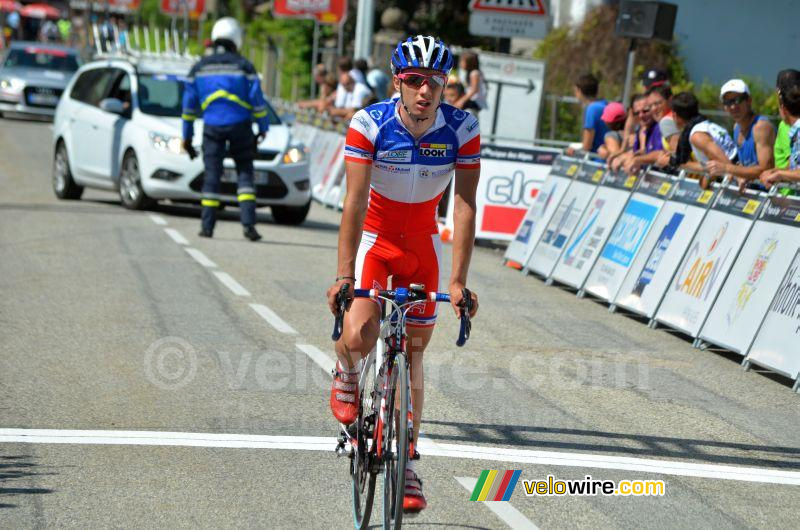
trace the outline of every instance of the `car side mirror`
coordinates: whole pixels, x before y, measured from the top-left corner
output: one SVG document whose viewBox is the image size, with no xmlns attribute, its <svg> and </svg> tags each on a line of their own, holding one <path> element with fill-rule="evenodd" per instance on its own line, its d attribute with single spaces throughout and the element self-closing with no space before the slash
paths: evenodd
<svg viewBox="0 0 800 530">
<path fill-rule="evenodd" d="M 122 101 L 118 99 L 114 98 L 106 98 L 101 101 L 99 106 L 101 110 L 115 114 L 122 115 L 126 113 L 125 107 Z"/>
</svg>

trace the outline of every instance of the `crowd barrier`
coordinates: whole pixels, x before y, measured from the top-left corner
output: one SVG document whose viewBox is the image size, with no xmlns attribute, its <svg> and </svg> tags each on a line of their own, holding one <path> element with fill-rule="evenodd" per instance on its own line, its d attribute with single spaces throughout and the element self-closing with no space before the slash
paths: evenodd
<svg viewBox="0 0 800 530">
<path fill-rule="evenodd" d="M 648 170 L 634 176 L 610 171 L 600 162 L 561 155 L 558 149 L 546 147 L 512 147 L 492 144 L 481 147 L 482 168 L 477 197 L 476 238 L 509 241 L 504 259 L 524 272 L 574 289 L 579 296 L 590 296 L 608 303 L 610 311 L 622 310 L 648 319 L 649 327 L 666 326 L 692 337 L 696 348 L 721 347 L 741 355 L 746 369 L 754 363 L 794 379 L 794 390 L 800 393 L 800 197 L 753 191 L 739 192 L 738 187 L 724 183 L 703 190 L 695 179 Z M 308 146 L 313 199 L 327 206 L 341 209 L 345 191 L 343 150 L 346 127 L 299 110 L 284 101 L 273 102 L 281 115 L 290 116 L 294 137 Z M 442 235 L 453 229 L 453 203 L 450 199 Z"/>
<path fill-rule="evenodd" d="M 800 197 L 739 189 L 726 182 L 702 190 L 697 180 L 648 170 L 636 176 L 612 172 L 599 162 L 558 155 L 531 206 L 525 214 L 503 258 L 508 262 L 519 263 L 522 271 L 542 277 L 548 284 L 559 283 L 574 289 L 580 297 L 587 295 L 607 302 L 611 311 L 622 309 L 648 318 L 650 327 L 666 326 L 694 338 L 694 346 L 703 349 L 713 345 L 742 355 L 745 369 L 755 363 L 795 380 L 794 391 L 800 391 Z"/>
</svg>

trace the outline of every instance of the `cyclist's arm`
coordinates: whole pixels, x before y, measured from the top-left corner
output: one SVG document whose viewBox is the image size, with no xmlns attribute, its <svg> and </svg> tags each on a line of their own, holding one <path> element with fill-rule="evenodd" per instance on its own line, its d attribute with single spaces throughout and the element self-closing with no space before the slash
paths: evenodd
<svg viewBox="0 0 800 530">
<path fill-rule="evenodd" d="M 467 275 L 474 243 L 476 226 L 476 193 L 480 172 L 480 167 L 469 169 L 457 169 L 455 173 L 454 202 L 454 227 L 452 245 L 453 250 L 452 263 L 452 270 L 449 285 L 451 300 L 457 316 L 460 316 L 460 309 L 458 305 L 462 298 L 462 289 L 467 285 Z M 477 308 L 477 300 L 473 297 L 474 301 L 473 316 Z"/>
</svg>

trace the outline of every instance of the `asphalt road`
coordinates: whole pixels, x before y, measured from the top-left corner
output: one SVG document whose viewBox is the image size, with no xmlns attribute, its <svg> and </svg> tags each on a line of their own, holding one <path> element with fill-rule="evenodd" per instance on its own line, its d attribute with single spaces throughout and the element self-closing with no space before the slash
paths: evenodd
<svg viewBox="0 0 800 530">
<path fill-rule="evenodd" d="M 0 528 L 52 527 L 212 527 L 349 528 L 351 523 L 347 462 L 333 454 L 336 428 L 328 409 L 329 376 L 322 368 L 332 360 L 331 325 L 323 294 L 335 272 L 338 213 L 315 204 L 306 225 L 293 228 L 274 225 L 266 209 L 260 217 L 263 239 L 258 245 L 244 241 L 233 211 L 219 226 L 213 240 L 199 239 L 197 209 L 165 205 L 152 212 L 124 211 L 114 193 L 87 191 L 81 201 L 57 201 L 50 188 L 50 124 L 4 119 L 0 127 Z M 407 523 L 409 527 L 499 528 L 531 524 L 541 528 L 796 527 L 800 493 L 800 408 L 786 381 L 760 372 L 742 372 L 735 356 L 695 350 L 685 339 L 607 310 L 604 306 L 503 267 L 499 249 L 477 248 L 469 277 L 482 302 L 468 346 L 456 349 L 457 322 L 445 306 L 426 360 L 427 392 L 420 466 L 430 508 Z M 470 493 L 461 482 L 477 479 L 483 469 L 522 469 L 521 479 L 625 479 L 664 480 L 667 492 L 661 497 L 578 496 L 527 497 L 520 481 L 509 503 L 469 502 Z"/>
</svg>

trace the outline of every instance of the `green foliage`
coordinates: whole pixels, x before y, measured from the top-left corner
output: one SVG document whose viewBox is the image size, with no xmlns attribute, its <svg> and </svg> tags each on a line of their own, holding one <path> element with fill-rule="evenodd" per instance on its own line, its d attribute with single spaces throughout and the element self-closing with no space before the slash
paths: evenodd
<svg viewBox="0 0 800 530">
<path fill-rule="evenodd" d="M 304 98 L 309 96 L 311 79 L 310 70 L 314 23 L 310 20 L 280 19 L 275 19 L 268 13 L 256 16 L 247 26 L 247 36 L 251 46 L 254 46 L 256 66 L 260 71 L 263 67 L 263 55 L 266 51 L 269 41 L 282 50 L 282 55 L 278 66 L 281 78 L 281 97 L 287 99 L 291 97 L 292 85 L 296 82 L 299 88 L 299 97 Z M 249 54 L 249 49 L 244 51 Z"/>
</svg>

